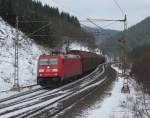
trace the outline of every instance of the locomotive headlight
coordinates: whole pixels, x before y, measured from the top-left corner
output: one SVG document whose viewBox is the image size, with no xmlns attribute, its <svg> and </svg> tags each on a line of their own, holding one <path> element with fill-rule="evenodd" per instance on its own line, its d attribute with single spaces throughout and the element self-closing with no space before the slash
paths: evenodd
<svg viewBox="0 0 150 118">
<path fill-rule="evenodd" d="M 39 69 L 39 72 L 44 72 L 44 69 Z"/>
<path fill-rule="evenodd" d="M 52 72 L 58 72 L 58 69 L 52 69 Z"/>
</svg>

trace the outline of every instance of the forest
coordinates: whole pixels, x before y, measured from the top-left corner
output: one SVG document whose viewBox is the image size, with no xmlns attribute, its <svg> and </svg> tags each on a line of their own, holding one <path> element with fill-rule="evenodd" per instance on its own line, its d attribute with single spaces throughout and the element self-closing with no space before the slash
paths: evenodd
<svg viewBox="0 0 150 118">
<path fill-rule="evenodd" d="M 64 12 L 60 12 L 58 8 L 51 7 L 48 5 L 44 5 L 40 2 L 39 1 L 27 0 L 0 0 L 0 16 L 11 25 L 16 28 L 16 17 L 18 16 L 19 23 L 18 21 L 19 30 L 23 31 L 23 32 L 31 38 L 35 40 L 36 43 L 44 46 L 52 48 L 52 47 L 56 47 L 58 48 L 62 46 L 65 41 L 66 40 L 75 41 L 81 43 L 90 47 L 95 47 L 95 37 L 91 34 L 86 32 L 82 29 L 78 19 L 74 16 L 72 16 L 68 13 Z"/>
<path fill-rule="evenodd" d="M 146 88 L 149 87 L 150 81 L 150 60 L 149 62 L 150 58 L 150 44 L 146 44 L 143 46 L 137 47 L 137 48 L 133 50 L 130 54 L 130 58 L 132 58 L 133 67 L 132 65 L 132 67 L 131 74 L 135 74 L 134 75 L 138 82 L 144 83 L 143 84 Z"/>
</svg>

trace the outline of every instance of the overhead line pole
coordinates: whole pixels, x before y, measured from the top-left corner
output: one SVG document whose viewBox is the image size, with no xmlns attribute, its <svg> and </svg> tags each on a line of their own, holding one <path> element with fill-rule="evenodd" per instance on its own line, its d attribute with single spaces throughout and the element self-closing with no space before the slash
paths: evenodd
<svg viewBox="0 0 150 118">
<path fill-rule="evenodd" d="M 18 30 L 19 32 L 18 23 L 19 25 L 18 15 L 16 18 L 16 37 L 14 42 L 15 50 L 15 62 L 14 66 L 15 70 L 14 75 L 14 81 L 13 90 L 15 90 L 20 91 L 19 80 L 19 65 L 18 52 L 18 42 L 19 38 L 19 34 Z"/>
<path fill-rule="evenodd" d="M 92 24 L 96 25 L 99 29 L 99 26 L 95 23 L 93 22 L 98 21 L 99 23 L 99 21 L 103 22 L 101 21 L 112 21 L 123 22 L 124 24 L 124 30 L 125 34 L 124 34 L 123 38 L 118 40 L 121 44 L 123 46 L 121 58 L 122 68 L 122 74 L 125 78 L 124 79 L 123 88 L 122 86 L 121 92 L 126 93 L 130 93 L 130 90 L 128 84 L 128 77 L 124 75 L 126 75 L 126 70 L 128 65 L 127 62 L 127 47 L 126 32 L 125 32 L 127 29 L 127 20 L 126 13 L 124 19 L 120 20 L 116 20 L 102 19 L 86 19 L 91 22 L 92 22 Z M 126 82 L 127 80 L 127 84 Z"/>
<path fill-rule="evenodd" d="M 126 40 L 127 42 L 126 37 L 125 35 L 124 37 L 124 42 L 123 40 L 124 44 L 124 73 L 123 71 L 124 75 L 126 73 L 127 61 L 127 49 L 125 48 L 127 48 L 126 44 L 127 44 Z M 124 31 L 128 30 L 127 29 L 127 18 L 125 14 L 124 27 Z"/>
<path fill-rule="evenodd" d="M 123 22 L 124 24 L 124 31 L 128 30 L 127 29 L 127 19 L 126 14 L 124 18 L 125 19 L 91 19 L 87 18 L 87 20 L 82 20 L 79 22 L 90 22 L 100 29 L 102 28 L 94 22 L 109 22 L 113 21 L 118 22 Z M 126 41 L 125 37 L 121 40 L 119 40 L 123 46 L 123 57 L 122 62 L 123 66 L 122 64 L 122 70 L 123 70 L 122 74 L 125 74 L 126 70 L 127 62 L 126 47 Z"/>
<path fill-rule="evenodd" d="M 34 23 L 39 22 L 41 22 L 39 21 L 19 21 L 19 17 L 17 15 L 16 17 L 16 36 L 14 42 L 15 52 L 15 56 L 14 71 L 14 82 L 12 90 L 15 90 L 20 91 L 19 78 L 19 57 L 18 53 L 19 53 L 18 49 L 19 37 L 19 23 L 29 23 L 33 22 L 31 23 L 36 22 Z M 49 23 L 36 30 L 30 34 L 28 35 L 31 36 L 37 32 L 51 24 L 52 23 Z M 40 21 L 42 22 L 46 22 L 47 21 Z M 46 34 L 45 36 L 47 36 Z"/>
</svg>

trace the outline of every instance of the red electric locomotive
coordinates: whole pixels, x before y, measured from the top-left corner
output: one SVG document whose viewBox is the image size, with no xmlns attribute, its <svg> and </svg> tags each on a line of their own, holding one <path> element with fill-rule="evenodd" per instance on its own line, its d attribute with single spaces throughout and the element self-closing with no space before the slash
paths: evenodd
<svg viewBox="0 0 150 118">
<path fill-rule="evenodd" d="M 42 85 L 51 82 L 60 82 L 64 80 L 72 77 L 77 76 L 82 74 L 82 66 L 81 59 L 79 55 L 65 54 L 52 54 L 46 55 L 44 54 L 39 57 L 38 63 L 37 78 L 37 82 Z"/>
</svg>

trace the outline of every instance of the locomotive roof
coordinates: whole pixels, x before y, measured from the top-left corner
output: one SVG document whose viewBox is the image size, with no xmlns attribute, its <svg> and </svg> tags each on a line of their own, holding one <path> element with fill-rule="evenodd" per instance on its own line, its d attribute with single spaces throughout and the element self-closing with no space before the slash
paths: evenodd
<svg viewBox="0 0 150 118">
<path fill-rule="evenodd" d="M 39 58 L 43 58 L 56 57 L 56 59 L 59 55 L 60 56 L 64 58 L 80 58 L 80 55 L 70 54 L 44 54 L 39 56 L 41 57 Z"/>
<path fill-rule="evenodd" d="M 67 52 L 69 53 L 67 54 L 76 54 L 82 56 L 100 56 L 95 53 L 85 51 L 75 50 L 71 50 Z"/>
</svg>

